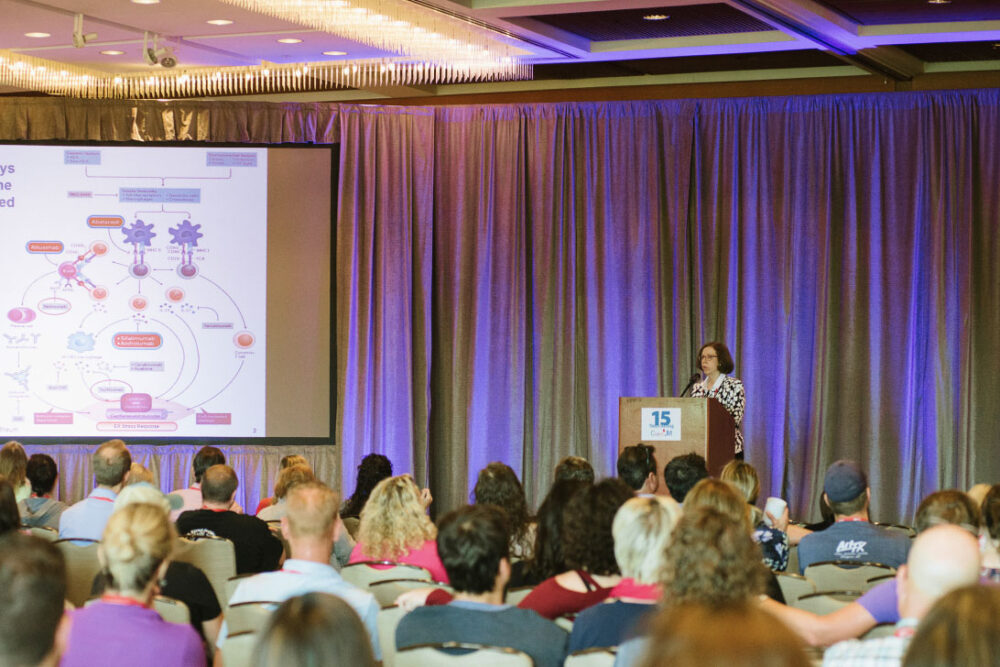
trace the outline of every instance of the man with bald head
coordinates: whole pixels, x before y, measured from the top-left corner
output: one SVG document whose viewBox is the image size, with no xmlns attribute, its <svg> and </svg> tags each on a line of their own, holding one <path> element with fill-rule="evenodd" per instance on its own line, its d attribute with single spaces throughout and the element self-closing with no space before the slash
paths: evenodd
<svg viewBox="0 0 1000 667">
<path fill-rule="evenodd" d="M 132 463 L 131 456 L 124 442 L 118 439 L 114 439 L 101 444 L 92 456 L 92 464 L 95 474 L 97 485 L 88 496 L 65 510 L 60 517 L 59 539 L 78 539 L 100 540 L 113 508 L 114 501 L 128 477 L 128 473 Z"/>
<path fill-rule="evenodd" d="M 978 542 L 972 534 L 962 528 L 952 525 L 940 525 L 929 528 L 917 537 L 910 550 L 906 564 L 900 566 L 897 572 L 898 604 L 900 619 L 892 636 L 866 640 L 848 640 L 834 645 L 825 652 L 823 665 L 854 666 L 898 666 L 918 623 L 937 600 L 948 592 L 978 582 L 981 563 Z"/>
<path fill-rule="evenodd" d="M 231 540 L 234 544 L 237 574 L 262 572 L 277 569 L 283 548 L 280 540 L 272 534 L 266 523 L 258 518 L 233 511 L 238 480 L 235 471 L 227 465 L 221 464 L 207 468 L 202 479 L 202 505 L 200 509 L 183 512 L 176 521 L 178 532 L 182 535 L 221 537 Z"/>
<path fill-rule="evenodd" d="M 285 497 L 286 514 L 281 520 L 282 534 L 289 545 L 291 556 L 279 571 L 263 573 L 246 579 L 235 590 L 229 604 L 252 601 L 279 603 L 289 598 L 311 592 L 329 593 L 344 599 L 358 614 L 368 631 L 376 658 L 380 656 L 376 624 L 378 606 L 373 595 L 346 582 L 330 564 L 334 543 L 343 529 L 338 512 L 339 500 L 338 494 L 320 482 L 307 482 L 293 486 Z M 219 638 L 220 647 L 227 633 L 225 624 Z"/>
</svg>

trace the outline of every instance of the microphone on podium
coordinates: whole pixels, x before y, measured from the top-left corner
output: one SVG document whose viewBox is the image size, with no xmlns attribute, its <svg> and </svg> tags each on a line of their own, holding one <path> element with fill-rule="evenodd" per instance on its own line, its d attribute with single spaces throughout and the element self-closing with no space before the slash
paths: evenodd
<svg viewBox="0 0 1000 667">
<path fill-rule="evenodd" d="M 695 372 L 690 378 L 688 383 L 684 389 L 678 397 L 683 397 L 693 386 L 701 377 L 701 372 Z"/>
</svg>

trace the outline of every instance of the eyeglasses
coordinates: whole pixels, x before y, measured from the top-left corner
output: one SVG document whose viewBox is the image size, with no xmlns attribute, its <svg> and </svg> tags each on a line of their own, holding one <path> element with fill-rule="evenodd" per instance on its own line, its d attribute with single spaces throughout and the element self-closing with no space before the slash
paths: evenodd
<svg viewBox="0 0 1000 667">
<path fill-rule="evenodd" d="M 709 355 L 705 354 L 700 357 L 701 360 L 716 359 L 718 358 L 718 355 Z"/>
</svg>

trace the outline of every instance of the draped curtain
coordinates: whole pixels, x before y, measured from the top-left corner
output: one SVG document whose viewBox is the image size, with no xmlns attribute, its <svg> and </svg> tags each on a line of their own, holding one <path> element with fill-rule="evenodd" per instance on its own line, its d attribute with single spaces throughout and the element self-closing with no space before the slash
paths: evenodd
<svg viewBox="0 0 1000 667">
<path fill-rule="evenodd" d="M 966 91 L 772 98 L 424 108 L 222 102 L 86 102 L 56 100 L 0 101 L 0 139 L 175 140 L 341 143 L 335 261 L 337 432 L 345 494 L 353 490 L 354 470 L 364 453 L 379 451 L 434 490 L 439 511 L 465 502 L 481 466 L 501 459 L 521 474 L 534 505 L 549 485 L 553 465 L 566 454 L 586 455 L 602 475 L 615 473 L 618 396 L 676 394 L 692 371 L 699 343 L 716 338 L 729 344 L 748 392 L 744 429 L 748 458 L 761 473 L 764 494 L 784 495 L 800 518 L 813 518 L 825 467 L 836 458 L 857 458 L 869 472 L 876 520 L 909 521 L 920 498 L 932 490 L 1000 480 L 1000 458 L 993 454 L 1000 390 L 1000 201 L 1000 91 Z"/>
</svg>

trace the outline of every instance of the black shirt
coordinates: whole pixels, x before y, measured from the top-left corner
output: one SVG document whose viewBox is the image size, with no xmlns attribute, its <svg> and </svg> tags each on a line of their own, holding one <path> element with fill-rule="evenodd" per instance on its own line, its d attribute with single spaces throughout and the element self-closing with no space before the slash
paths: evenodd
<svg viewBox="0 0 1000 667">
<path fill-rule="evenodd" d="M 228 511 L 214 511 L 207 508 L 183 512 L 176 521 L 178 531 L 182 536 L 191 532 L 196 535 L 224 537 L 230 540 L 234 543 L 237 574 L 254 573 L 274 570 L 278 568 L 283 548 L 281 541 L 271 533 L 266 523 L 256 517 Z"/>
</svg>

